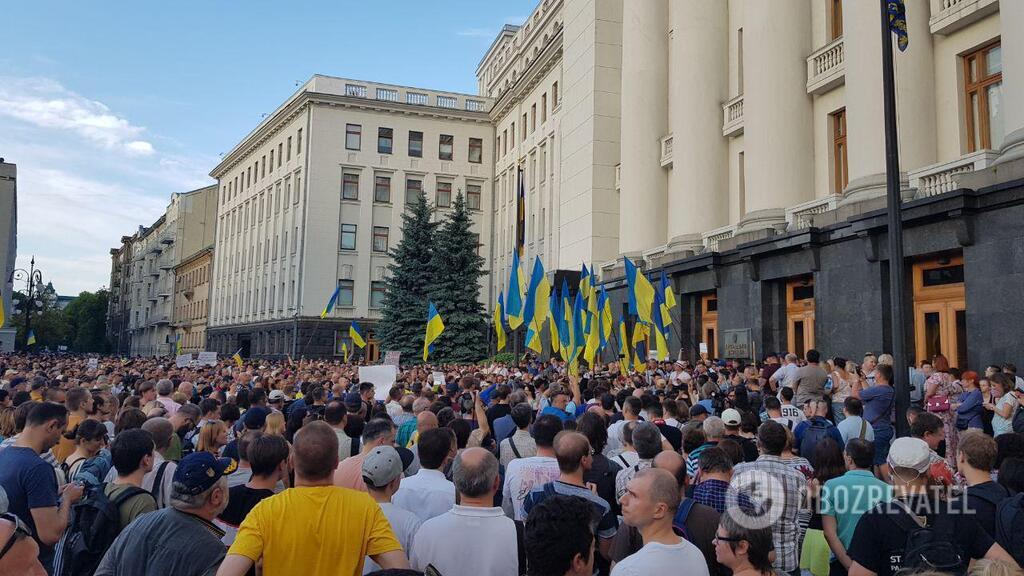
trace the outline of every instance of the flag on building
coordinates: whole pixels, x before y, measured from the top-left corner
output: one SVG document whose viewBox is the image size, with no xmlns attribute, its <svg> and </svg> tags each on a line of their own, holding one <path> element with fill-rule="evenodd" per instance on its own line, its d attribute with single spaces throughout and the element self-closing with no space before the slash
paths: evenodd
<svg viewBox="0 0 1024 576">
<path fill-rule="evenodd" d="M 633 263 L 629 258 L 624 256 L 625 266 L 628 288 L 629 314 L 639 317 L 641 322 L 649 324 L 651 320 L 651 314 L 654 298 L 654 288 L 646 277 Z"/>
<path fill-rule="evenodd" d="M 505 301 L 509 327 L 515 331 L 524 321 L 523 315 L 524 301 L 524 296 L 526 292 L 526 285 L 525 278 L 520 266 L 520 260 L 518 251 L 514 251 L 512 257 L 508 290 L 508 295 Z"/>
<path fill-rule="evenodd" d="M 33 330 L 29 329 L 27 336 L 26 345 L 29 346 L 36 344 L 36 338 Z"/>
<path fill-rule="evenodd" d="M 349 336 L 355 346 L 362 348 L 366 347 L 366 342 L 361 332 L 361 329 L 356 321 L 352 321 L 350 325 L 349 332 Z"/>
<path fill-rule="evenodd" d="M 559 322 L 561 316 L 560 311 L 560 298 L 558 288 L 553 288 L 549 297 L 549 325 L 552 353 L 553 355 L 561 350 L 561 342 Z"/>
<path fill-rule="evenodd" d="M 337 301 L 340 291 L 340 283 L 338 283 L 335 288 L 320 316 L 321 319 L 325 318 L 333 309 Z"/>
<path fill-rule="evenodd" d="M 904 51 L 908 48 L 909 40 L 906 19 L 906 8 L 904 0 L 888 0 L 887 7 L 889 26 L 890 31 L 897 36 L 897 45 L 900 51 Z"/>
<path fill-rule="evenodd" d="M 241 368 L 244 363 L 243 359 L 240 353 L 241 353 L 241 348 L 233 354 L 232 358 L 238 367 Z"/>
<path fill-rule="evenodd" d="M 506 343 L 506 336 L 504 328 L 504 300 L 503 293 L 499 292 L 496 304 L 494 310 L 493 318 L 494 328 L 496 332 L 497 342 L 496 350 L 500 351 L 504 350 Z"/>
<path fill-rule="evenodd" d="M 433 342 L 441 335 L 444 330 L 444 324 L 433 302 L 429 303 L 423 351 L 423 361 L 426 362 L 433 347 Z"/>
</svg>

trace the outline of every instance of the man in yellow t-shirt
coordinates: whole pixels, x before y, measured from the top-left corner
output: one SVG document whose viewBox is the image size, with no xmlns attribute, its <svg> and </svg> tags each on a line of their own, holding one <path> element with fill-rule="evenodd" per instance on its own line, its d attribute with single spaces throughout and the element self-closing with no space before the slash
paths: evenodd
<svg viewBox="0 0 1024 576">
<path fill-rule="evenodd" d="M 409 563 L 385 516 L 375 501 L 366 493 L 331 485 L 338 460 L 338 441 L 334 431 L 324 422 L 314 421 L 301 428 L 295 435 L 293 449 L 295 472 L 295 487 L 261 501 L 247 516 L 239 528 L 236 538 L 218 572 L 217 576 L 242 576 L 262 557 L 264 574 L 302 574 L 306 576 L 361 575 L 365 556 L 369 556 L 383 569 L 409 569 Z"/>
</svg>

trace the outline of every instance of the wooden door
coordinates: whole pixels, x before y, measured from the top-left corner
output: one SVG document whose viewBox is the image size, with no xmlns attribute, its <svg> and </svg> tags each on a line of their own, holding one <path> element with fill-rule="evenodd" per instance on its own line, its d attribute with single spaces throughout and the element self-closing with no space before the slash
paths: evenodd
<svg viewBox="0 0 1024 576">
<path fill-rule="evenodd" d="M 717 358 L 717 343 L 718 321 L 717 295 L 713 293 L 701 296 L 701 341 L 707 345 L 708 352 L 707 356 L 710 358 Z"/>
<path fill-rule="evenodd" d="M 948 359 L 951 365 L 963 369 L 967 366 L 967 341 L 965 292 L 963 280 L 963 257 L 956 257 L 921 262 L 914 265 L 914 323 L 915 353 L 917 361 L 930 360 L 937 354 L 942 354 Z"/>
<path fill-rule="evenodd" d="M 815 344 L 815 333 L 814 329 L 815 311 L 814 286 L 813 277 L 805 277 L 787 282 L 787 306 L 786 310 L 787 324 L 787 343 L 788 351 L 803 358 L 807 350 L 813 348 Z"/>
</svg>

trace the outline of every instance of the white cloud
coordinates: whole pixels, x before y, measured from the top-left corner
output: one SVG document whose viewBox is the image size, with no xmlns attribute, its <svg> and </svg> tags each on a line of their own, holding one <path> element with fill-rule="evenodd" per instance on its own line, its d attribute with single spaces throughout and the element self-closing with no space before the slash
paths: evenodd
<svg viewBox="0 0 1024 576">
<path fill-rule="evenodd" d="M 152 144 L 139 138 L 145 130 L 116 115 L 103 103 L 89 99 L 66 88 L 54 80 L 42 78 L 24 78 L 0 77 L 0 114 L 40 127 L 73 132 L 107 149 L 124 151 L 127 155 L 138 156 L 152 155 L 154 151 Z"/>
</svg>

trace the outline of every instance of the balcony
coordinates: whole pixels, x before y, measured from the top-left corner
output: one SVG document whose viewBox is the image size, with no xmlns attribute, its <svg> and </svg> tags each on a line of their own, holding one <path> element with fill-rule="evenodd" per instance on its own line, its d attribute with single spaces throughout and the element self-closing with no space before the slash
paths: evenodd
<svg viewBox="0 0 1024 576">
<path fill-rule="evenodd" d="M 845 83 L 845 70 L 843 37 L 839 37 L 811 54 L 807 59 L 807 93 L 816 95 L 822 94 L 836 87 Z"/>
<path fill-rule="evenodd" d="M 933 196 L 954 190 L 959 187 L 956 181 L 958 175 L 975 171 L 988 167 L 998 156 L 998 152 L 991 150 L 982 150 L 964 156 L 954 161 L 928 166 L 918 170 L 908 172 L 909 187 L 916 190 L 914 199 Z"/>
<path fill-rule="evenodd" d="M 702 242 L 705 253 L 717 252 L 719 248 L 719 242 L 731 238 L 735 235 L 735 226 L 729 225 L 702 233 Z"/>
<path fill-rule="evenodd" d="M 673 159 L 673 135 L 670 134 L 661 138 L 661 152 L 660 163 L 662 167 L 667 167 L 672 165 Z"/>
<path fill-rule="evenodd" d="M 733 137 L 743 134 L 744 130 L 744 97 L 741 93 L 723 104 L 723 136 L 728 137 Z"/>
<path fill-rule="evenodd" d="M 811 201 L 802 203 L 786 209 L 785 213 L 788 231 L 800 230 L 809 228 L 814 226 L 814 216 L 836 209 L 841 198 L 841 195 L 831 195 L 824 198 L 815 199 Z"/>
<path fill-rule="evenodd" d="M 932 0 L 932 15 L 929 20 L 930 31 L 934 34 L 947 35 L 952 33 L 992 14 L 999 10 L 998 0 Z"/>
</svg>

